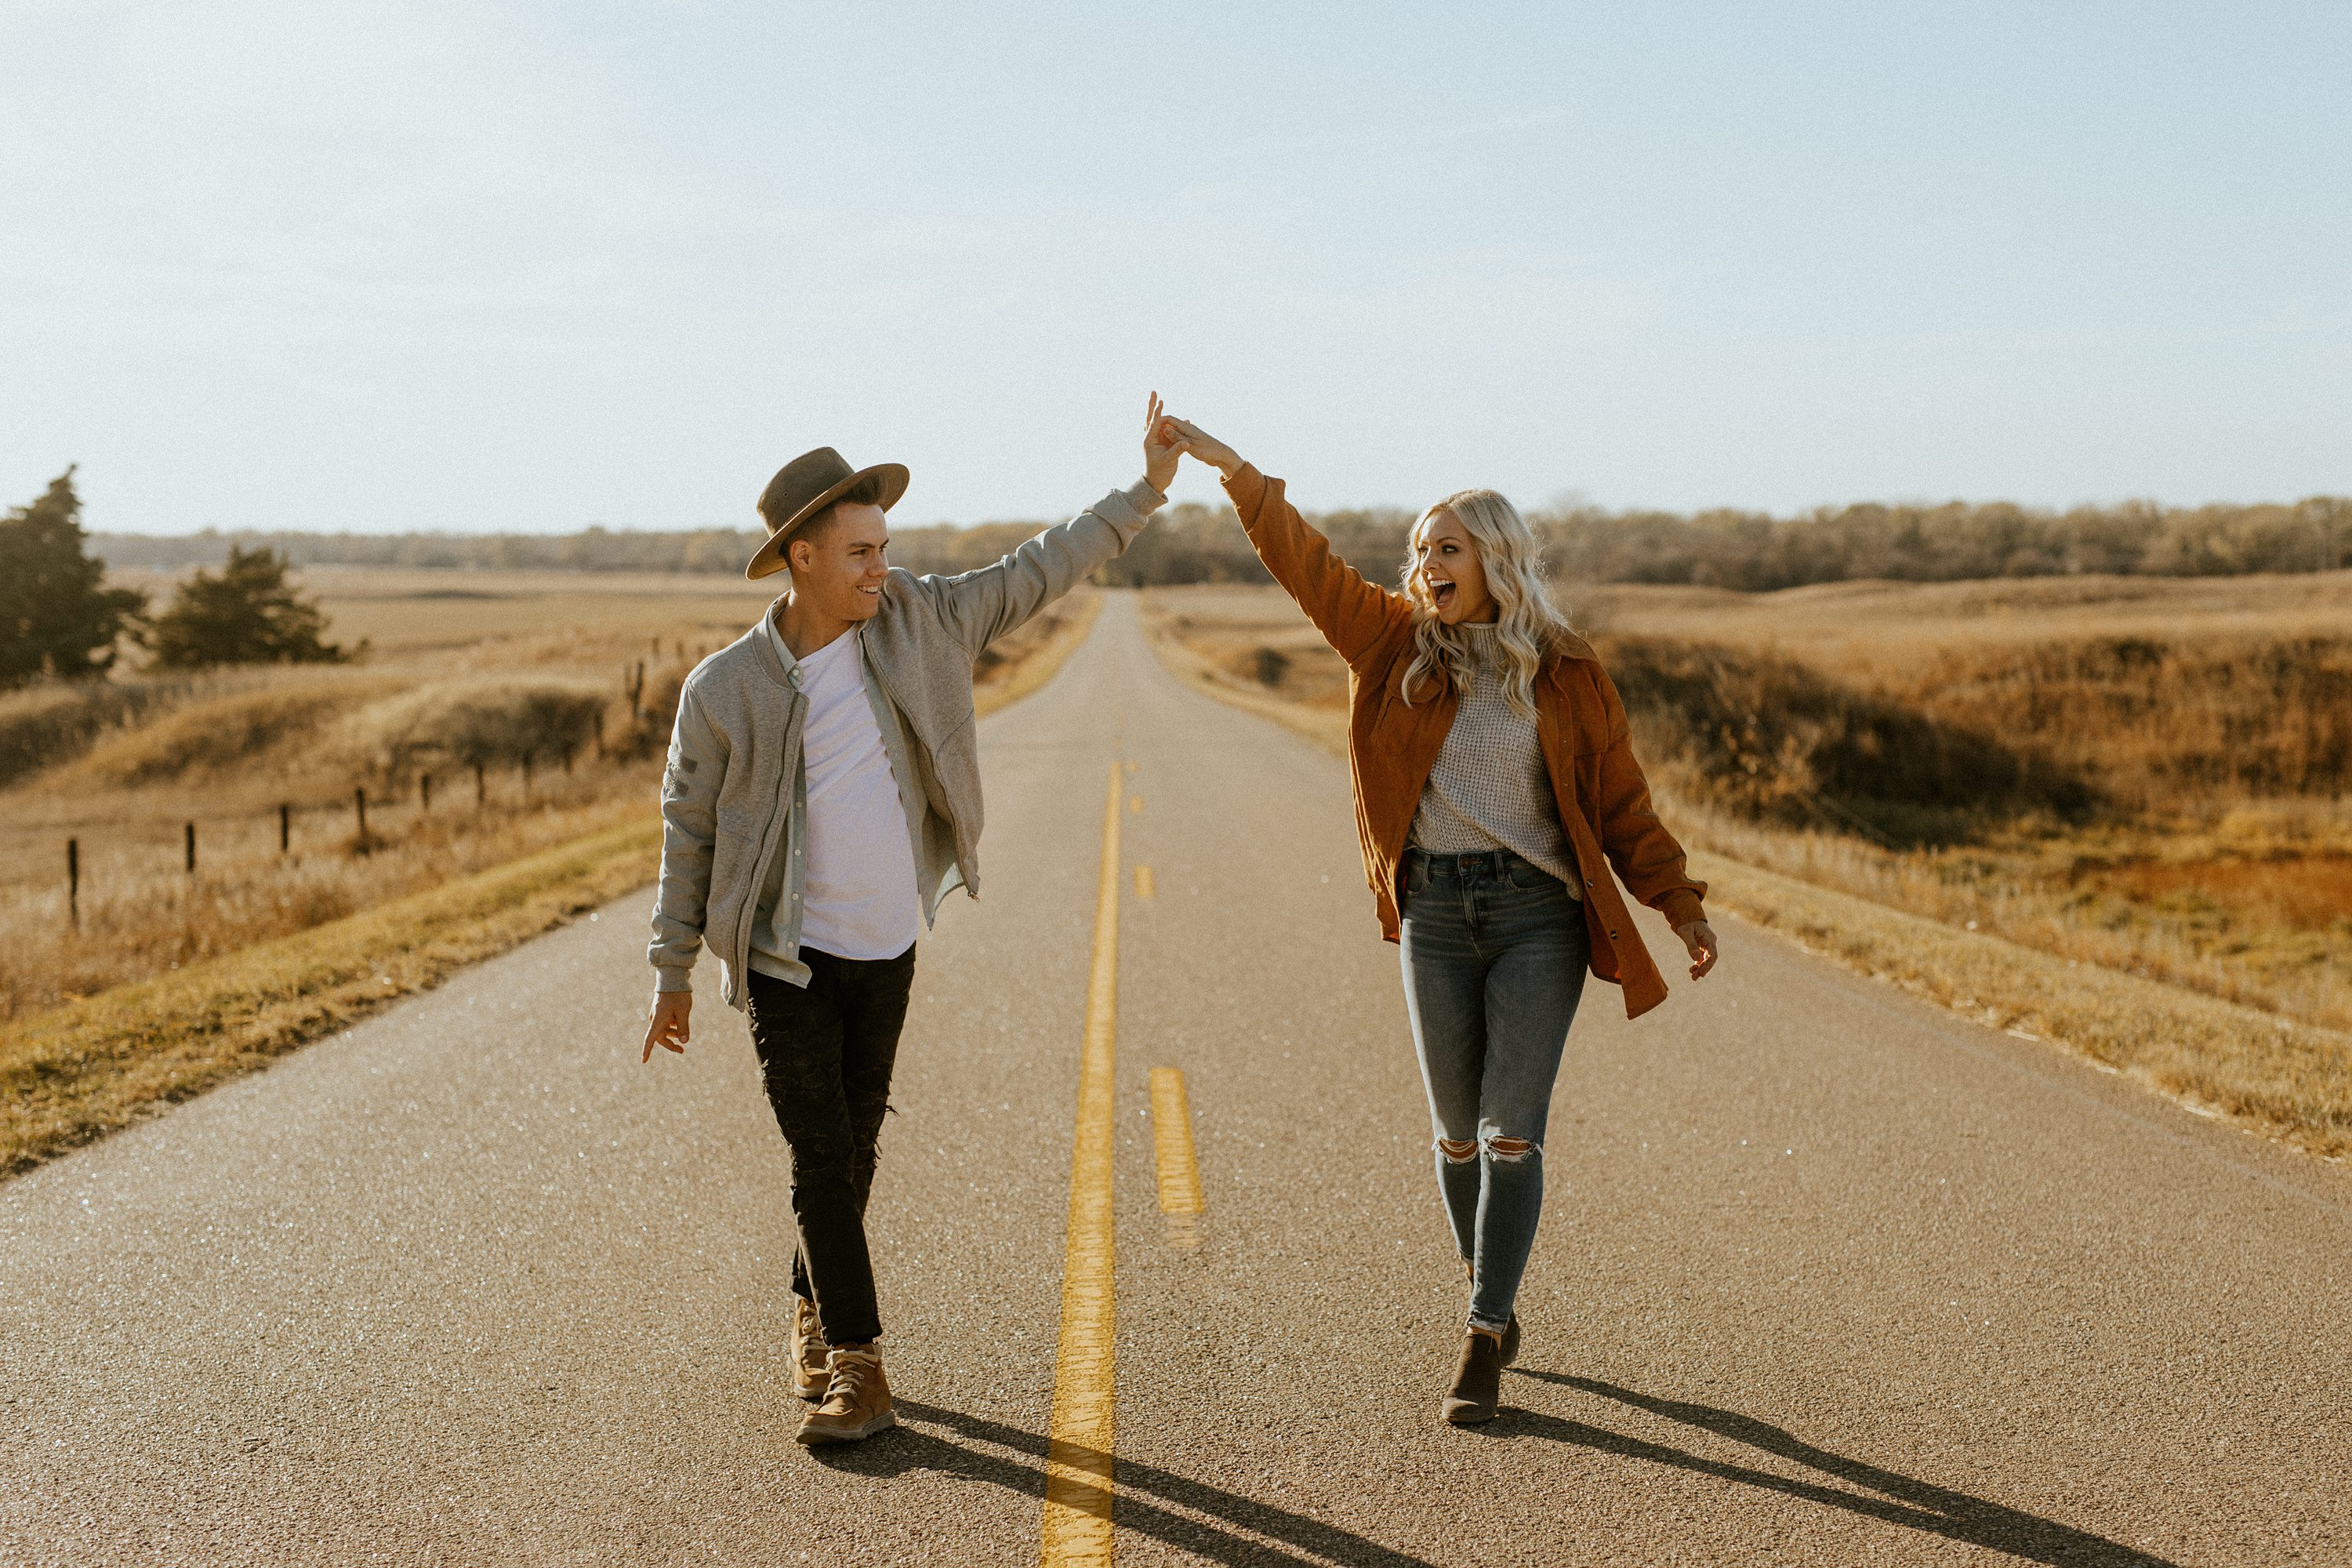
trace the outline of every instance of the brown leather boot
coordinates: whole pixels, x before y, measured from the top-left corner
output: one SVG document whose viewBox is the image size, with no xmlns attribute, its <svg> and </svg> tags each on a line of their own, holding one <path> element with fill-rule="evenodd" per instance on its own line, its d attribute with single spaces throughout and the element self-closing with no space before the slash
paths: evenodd
<svg viewBox="0 0 2352 1568">
<path fill-rule="evenodd" d="M 1502 1337 L 1502 1364 L 1507 1367 L 1515 1364 L 1520 1348 L 1521 1329 L 1519 1321 L 1515 1312 L 1510 1315 Z M 1466 1281 L 1475 1283 L 1475 1268 L 1470 1260 L 1465 1258 L 1462 1262 Z"/>
<path fill-rule="evenodd" d="M 1454 1425 L 1475 1425 L 1493 1419 L 1498 1409 L 1500 1373 L 1503 1367 L 1501 1337 L 1487 1331 L 1474 1329 L 1465 1332 L 1459 1368 L 1441 1407 L 1444 1419 Z"/>
<path fill-rule="evenodd" d="M 869 1346 L 833 1348 L 829 1360 L 830 1379 L 823 1401 L 805 1415 L 796 1434 L 797 1442 L 808 1446 L 859 1441 L 895 1424 L 895 1414 L 878 1349 Z"/>
<path fill-rule="evenodd" d="M 813 1402 L 823 1400 L 828 1386 L 830 1348 L 824 1336 L 814 1303 L 796 1295 L 792 1331 L 792 1352 L 794 1393 L 801 1399 Z"/>
</svg>

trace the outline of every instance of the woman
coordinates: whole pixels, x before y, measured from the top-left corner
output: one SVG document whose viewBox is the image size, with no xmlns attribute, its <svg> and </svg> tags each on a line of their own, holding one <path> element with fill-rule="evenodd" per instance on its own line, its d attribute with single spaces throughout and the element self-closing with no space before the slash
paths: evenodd
<svg viewBox="0 0 2352 1568">
<path fill-rule="evenodd" d="M 1666 985 L 1635 932 L 1606 864 L 1642 901 L 1662 911 L 1688 947 L 1694 980 L 1713 969 L 1717 946 L 1679 846 L 1654 813 L 1615 688 L 1543 592 L 1535 538 L 1507 500 L 1491 490 L 1464 490 L 1430 507 L 1412 527 L 1401 594 L 1381 589 L 1338 558 L 1270 479 L 1196 426 L 1171 420 L 1194 456 L 1215 466 L 1260 558 L 1350 668 L 1349 753 L 1362 848 L 1386 938 L 1400 942 L 1409 1014 L 1431 1107 L 1440 1189 L 1472 1289 L 1459 1368 L 1441 1408 L 1446 1421 L 1465 1425 L 1491 1419 L 1519 1336 L 1513 1304 L 1534 1237 L 1542 1198 L 1542 1146 L 1554 1080 L 1587 971 L 1621 984 L 1631 1017 L 1663 1001 Z"/>
</svg>

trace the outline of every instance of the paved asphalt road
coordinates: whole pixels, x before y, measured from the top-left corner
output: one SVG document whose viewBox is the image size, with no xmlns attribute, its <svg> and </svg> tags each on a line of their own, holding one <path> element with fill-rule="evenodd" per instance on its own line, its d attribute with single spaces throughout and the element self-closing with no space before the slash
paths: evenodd
<svg viewBox="0 0 2352 1568">
<path fill-rule="evenodd" d="M 1343 768 L 1285 732 L 1185 690 L 1149 654 L 1126 596 L 1113 595 L 1088 646 L 1048 689 L 987 722 L 986 900 L 954 902 L 924 948 L 873 1215 L 901 1430 L 849 1451 L 801 1451 L 783 1364 L 789 1235 L 783 1156 L 740 1023 L 706 991 L 690 1056 L 638 1066 L 646 898 L 639 894 L 270 1069 L 0 1189 L 0 1562 L 1035 1563 L 1105 771 L 1131 761 L 1125 858 L 1153 868 L 1154 898 L 1126 879 L 1118 1064 L 1118 1552 L 1125 1563 L 1482 1564 L 1617 1562 L 2352 1563 L 2352 1179 L 2188 1114 L 2039 1047 L 1968 1026 L 1735 924 L 1721 971 L 1634 1026 L 1597 984 L 1571 1039 L 1548 1148 L 1549 1208 L 1522 1303 L 1528 1348 L 1491 1427 L 1455 1432 L 1434 1418 L 1464 1304 L 1439 1214 L 1395 967 L 1360 883 Z M 1187 1075 L 1207 1211 L 1188 1249 L 1156 1206 L 1147 1072 Z"/>
</svg>

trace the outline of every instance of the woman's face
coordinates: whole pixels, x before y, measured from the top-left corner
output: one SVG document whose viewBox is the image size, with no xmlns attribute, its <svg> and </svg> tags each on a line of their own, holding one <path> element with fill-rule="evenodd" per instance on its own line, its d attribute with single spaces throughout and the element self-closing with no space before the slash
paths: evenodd
<svg viewBox="0 0 2352 1568">
<path fill-rule="evenodd" d="M 1444 625 L 1488 622 L 1496 619 L 1499 609 L 1488 593 L 1478 547 L 1465 528 L 1450 512 L 1439 512 L 1430 517 L 1418 531 L 1413 542 L 1414 569 Z"/>
</svg>

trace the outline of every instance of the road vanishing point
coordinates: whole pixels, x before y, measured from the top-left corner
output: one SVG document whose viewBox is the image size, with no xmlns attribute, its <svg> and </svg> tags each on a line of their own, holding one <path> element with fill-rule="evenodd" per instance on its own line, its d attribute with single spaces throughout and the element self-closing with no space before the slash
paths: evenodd
<svg viewBox="0 0 2352 1568">
<path fill-rule="evenodd" d="M 705 985 L 690 1053 L 640 1066 L 648 894 L 638 893 L 273 1067 L 0 1187 L 0 1562 L 14 1563 L 2341 1563 L 2352 1562 L 2352 1175 L 2193 1115 L 2052 1049 L 1978 1027 L 1733 922 L 1718 973 L 1629 1025 L 1614 988 L 1594 984 L 1570 1042 L 1548 1140 L 1545 1222 L 1520 1304 L 1527 1345 L 1491 1426 L 1456 1431 L 1436 1418 L 1465 1307 L 1439 1205 L 1393 948 L 1380 942 L 1359 863 L 1345 767 L 1286 731 L 1187 689 L 1150 652 L 1130 595 L 1109 595 L 1088 642 L 1045 689 L 985 721 L 984 900 L 952 899 L 923 946 L 870 1217 L 900 1427 L 857 1447 L 802 1450 L 788 1373 L 789 1171 L 742 1022 Z"/>
</svg>

